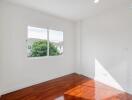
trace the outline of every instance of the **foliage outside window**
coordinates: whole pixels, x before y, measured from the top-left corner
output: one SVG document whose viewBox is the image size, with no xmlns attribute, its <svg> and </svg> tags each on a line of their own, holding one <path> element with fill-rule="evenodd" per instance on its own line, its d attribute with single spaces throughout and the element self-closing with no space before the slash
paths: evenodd
<svg viewBox="0 0 132 100">
<path fill-rule="evenodd" d="M 63 52 L 63 32 L 59 31 L 51 30 L 40 28 L 39 28 L 28 26 L 28 39 L 27 43 L 28 49 L 27 48 L 28 52 L 28 57 L 36 57 L 51 56 L 57 56 L 62 54 Z"/>
</svg>

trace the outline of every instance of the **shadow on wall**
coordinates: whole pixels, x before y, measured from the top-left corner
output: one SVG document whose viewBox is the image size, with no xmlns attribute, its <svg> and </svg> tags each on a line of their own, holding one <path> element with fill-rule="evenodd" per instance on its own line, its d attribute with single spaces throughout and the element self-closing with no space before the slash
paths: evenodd
<svg viewBox="0 0 132 100">
<path fill-rule="evenodd" d="M 109 86 L 114 88 L 125 92 L 125 91 L 122 87 L 114 78 L 113 76 L 112 78 L 112 76 L 105 68 L 95 57 L 95 74 L 94 79 L 99 82 L 103 83 Z"/>
</svg>

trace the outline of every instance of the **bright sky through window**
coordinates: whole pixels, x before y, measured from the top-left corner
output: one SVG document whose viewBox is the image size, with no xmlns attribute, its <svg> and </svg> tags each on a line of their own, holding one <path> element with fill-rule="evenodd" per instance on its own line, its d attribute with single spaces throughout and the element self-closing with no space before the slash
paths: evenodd
<svg viewBox="0 0 132 100">
<path fill-rule="evenodd" d="M 38 28 L 29 26 L 28 29 L 28 38 L 41 39 L 47 40 L 47 29 L 42 28 Z M 49 40 L 53 42 L 58 42 L 56 43 L 61 42 L 63 41 L 63 32 L 61 31 L 49 30 Z"/>
<path fill-rule="evenodd" d="M 49 40 L 52 42 L 57 42 L 55 43 L 63 42 L 63 32 L 61 31 L 49 30 Z"/>
<path fill-rule="evenodd" d="M 41 39 L 47 40 L 47 29 L 41 28 L 39 28 L 28 26 L 28 38 Z"/>
</svg>

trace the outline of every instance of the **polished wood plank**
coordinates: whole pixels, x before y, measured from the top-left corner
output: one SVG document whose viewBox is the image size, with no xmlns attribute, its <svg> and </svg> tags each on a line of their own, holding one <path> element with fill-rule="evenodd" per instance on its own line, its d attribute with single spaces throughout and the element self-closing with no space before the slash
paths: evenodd
<svg viewBox="0 0 132 100">
<path fill-rule="evenodd" d="M 70 89 L 76 86 L 80 83 L 82 83 L 89 78 L 80 77 L 80 75 L 74 73 L 69 75 L 68 75 L 52 80 L 39 84 L 23 89 L 22 89 L 18 91 L 13 92 L 8 94 L 3 95 L 1 99 L 2 100 L 54 100 L 54 99 L 59 97 L 62 96 L 63 96 L 64 92 L 65 92 Z"/>
<path fill-rule="evenodd" d="M 77 86 L 76 86 L 73 88 L 64 93 L 65 97 L 65 100 L 132 100 L 132 95 L 129 94 L 124 92 L 111 87 L 104 84 L 96 81 L 94 80 L 89 80 L 85 82 Z"/>
<path fill-rule="evenodd" d="M 3 95 L 1 99 L 0 100 L 65 100 L 63 99 L 68 100 L 132 100 L 132 96 L 131 95 L 115 89 L 106 85 L 95 81 L 89 78 L 78 74 L 75 73 L 68 75 L 55 79 L 39 84 L 23 89 L 7 94 Z"/>
</svg>

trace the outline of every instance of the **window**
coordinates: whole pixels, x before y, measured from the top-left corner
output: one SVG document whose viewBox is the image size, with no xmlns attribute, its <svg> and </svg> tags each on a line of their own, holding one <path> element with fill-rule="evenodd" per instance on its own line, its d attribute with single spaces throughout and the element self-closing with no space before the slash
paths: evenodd
<svg viewBox="0 0 132 100">
<path fill-rule="evenodd" d="M 39 28 L 28 26 L 28 36 L 27 45 L 28 57 L 36 57 L 51 56 L 55 56 L 62 55 L 63 53 L 63 32 L 61 31 L 52 30 L 48 29 L 50 30 L 43 28 Z"/>
<path fill-rule="evenodd" d="M 49 42 L 50 44 L 49 44 L 49 54 L 51 56 L 59 55 L 63 53 L 63 32 L 60 31 L 55 31 L 55 30 L 49 30 Z M 57 50 L 57 52 L 55 50 Z M 57 48 L 57 49 L 54 49 Z M 54 48 L 54 47 L 56 47 Z"/>
</svg>

